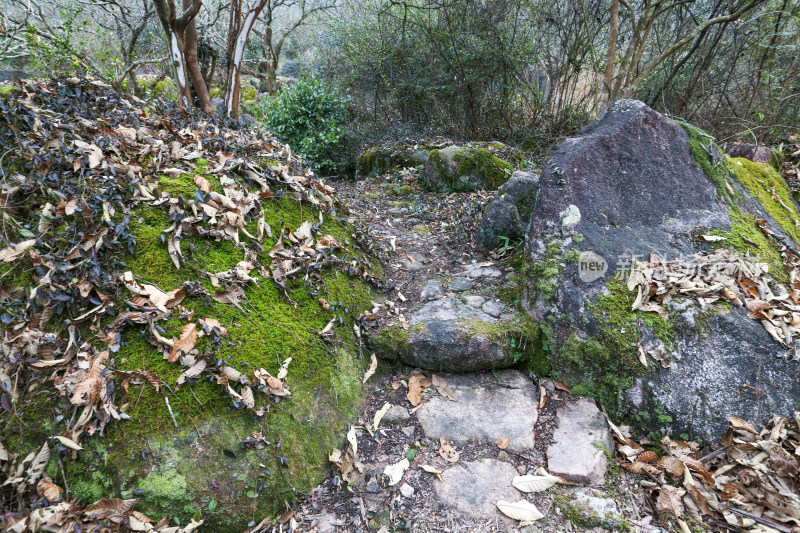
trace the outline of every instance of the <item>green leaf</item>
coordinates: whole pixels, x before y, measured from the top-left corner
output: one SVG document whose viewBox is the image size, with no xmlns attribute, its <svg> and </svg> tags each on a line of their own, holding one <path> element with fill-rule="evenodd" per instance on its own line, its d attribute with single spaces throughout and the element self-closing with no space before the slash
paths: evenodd
<svg viewBox="0 0 800 533">
<path fill-rule="evenodd" d="M 218 500 L 214 499 L 210 501 L 208 505 L 208 510 L 212 512 L 216 509 L 217 505 L 217 501 Z"/>
</svg>

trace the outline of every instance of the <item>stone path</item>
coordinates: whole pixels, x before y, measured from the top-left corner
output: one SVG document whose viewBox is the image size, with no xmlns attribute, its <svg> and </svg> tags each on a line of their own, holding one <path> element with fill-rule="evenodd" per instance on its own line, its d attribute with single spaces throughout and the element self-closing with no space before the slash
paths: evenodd
<svg viewBox="0 0 800 533">
<path fill-rule="evenodd" d="M 379 327 L 365 332 L 369 349 L 399 365 L 378 381 L 360 416 L 356 432 L 363 471 L 345 490 L 339 477 L 324 481 L 308 498 L 304 508 L 312 518 L 297 530 L 324 533 L 406 530 L 422 532 L 555 531 L 607 531 L 626 530 L 656 533 L 647 516 L 639 516 L 636 503 L 624 498 L 626 481 L 617 480 L 611 493 L 607 490 L 608 454 L 615 447 L 608 425 L 592 400 L 576 398 L 523 371 L 506 369 L 516 362 L 506 333 L 525 319 L 497 296 L 511 271 L 506 265 L 485 261 L 475 248 L 476 216 L 488 199 L 480 194 L 449 195 L 447 200 L 420 192 L 403 199 L 389 200 L 378 192 L 358 213 L 361 222 L 370 225 L 382 248 L 382 261 L 396 289 L 389 295 L 395 313 L 381 319 Z M 512 486 L 515 476 L 537 473 L 540 466 L 578 485 L 558 485 L 544 492 L 525 494 Z M 531 502 L 547 517 L 524 528 L 498 511 L 497 501 Z M 426 377 L 420 406 L 408 401 L 408 377 L 414 368 Z M 356 182 L 340 193 L 354 201 L 382 188 L 384 183 Z M 398 483 L 392 485 L 383 471 L 407 459 L 410 465 Z M 413 183 L 414 173 L 404 171 L 390 181 L 397 190 Z M 437 209 L 453 212 L 447 221 L 437 221 L 429 215 Z M 375 413 L 385 409 L 378 429 L 373 428 Z M 392 343 L 380 342 L 384 331 L 392 332 Z M 465 235 L 453 234 L 453 227 L 465 228 Z M 456 459 L 442 451 L 446 447 L 454 451 Z"/>
</svg>

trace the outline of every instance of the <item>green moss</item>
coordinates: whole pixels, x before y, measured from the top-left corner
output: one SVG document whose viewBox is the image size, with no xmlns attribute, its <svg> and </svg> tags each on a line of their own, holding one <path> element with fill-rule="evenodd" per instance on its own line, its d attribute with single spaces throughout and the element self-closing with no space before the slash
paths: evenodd
<svg viewBox="0 0 800 533">
<path fill-rule="evenodd" d="M 428 225 L 418 224 L 413 226 L 412 230 L 416 233 L 421 236 L 423 236 L 427 235 L 431 233 L 431 229 Z"/>
<path fill-rule="evenodd" d="M 710 233 L 727 238 L 721 244 L 741 255 L 754 255 L 760 262 L 768 263 L 770 274 L 781 283 L 786 283 L 788 279 L 788 274 L 785 269 L 781 255 L 777 249 L 762 232 L 756 222 L 756 218 L 748 213 L 742 213 L 731 209 L 729 213 L 731 220 L 731 225 L 728 231 L 716 229 Z"/>
<path fill-rule="evenodd" d="M 795 223 L 800 217 L 793 203 L 790 189 L 778 172 L 768 164 L 756 163 L 743 158 L 733 158 L 728 160 L 728 167 L 750 194 L 758 200 L 764 209 L 796 243 L 800 243 L 800 233 Z M 773 198 L 773 193 L 781 200 L 779 201 Z M 788 211 L 784 205 L 788 207 Z"/>
<path fill-rule="evenodd" d="M 187 479 L 174 468 L 166 468 L 158 472 L 151 472 L 140 482 L 138 488 L 143 491 L 145 505 L 142 506 L 142 511 L 151 516 L 167 515 L 175 509 L 190 506 L 192 500 L 188 493 Z"/>
<path fill-rule="evenodd" d="M 674 328 L 670 320 L 655 313 L 631 311 L 634 296 L 620 280 L 612 280 L 607 286 L 609 293 L 601 296 L 589 307 L 599 326 L 595 338 L 582 339 L 575 333 L 569 336 L 558 350 L 554 372 L 557 377 L 571 385 L 574 394 L 591 396 L 604 405 L 610 413 L 616 414 L 620 406 L 620 393 L 634 384 L 635 379 L 646 374 L 648 370 L 638 361 L 638 345 L 641 341 L 644 328 L 648 328 L 656 339 L 663 341 L 668 350 L 672 344 L 674 336 Z"/>
<path fill-rule="evenodd" d="M 686 130 L 689 137 L 688 146 L 696 167 L 700 168 L 716 187 L 719 197 L 725 199 L 734 209 L 738 209 L 735 204 L 741 200 L 741 195 L 728 180 L 728 171 L 726 165 L 721 163 L 715 166 L 707 149 L 719 151 L 722 158 L 722 152 L 714 144 L 712 139 L 701 130 L 681 121 L 675 121 Z"/>
<path fill-rule="evenodd" d="M 178 364 L 168 364 L 138 327 L 123 330 L 121 350 L 113 356 L 116 369 L 153 371 L 166 385 L 158 393 L 150 384 L 130 385 L 126 398 L 117 382 L 116 399 L 129 419 L 107 426 L 104 436 L 83 440 L 85 451 L 64 464 L 71 493 L 85 504 L 109 496 L 141 498 L 143 511 L 157 517 L 176 516 L 185 524 L 196 509 L 207 509 L 208 500 L 218 500 L 218 512 L 203 517 L 212 531 L 241 531 L 252 518 L 277 512 L 284 504 L 318 484 L 326 475 L 327 453 L 339 445 L 348 423 L 359 413 L 362 394 L 361 377 L 368 361 L 361 356 L 352 329 L 356 315 L 371 307 L 371 293 L 365 283 L 338 271 L 324 271 L 322 279 L 309 283 L 299 280 L 289 283 L 291 302 L 267 279 L 246 285 L 246 311 L 202 298 L 186 298 L 182 304 L 197 318 L 209 316 L 221 320 L 230 335 L 218 344 L 203 336 L 195 347 L 213 365 L 218 359 L 248 375 L 258 367 L 275 374 L 285 358 L 292 356 L 287 381 L 293 397 L 279 401 L 256 392 L 256 404 L 268 409 L 264 418 L 234 406 L 230 396 L 215 382 L 202 378 L 175 391 L 175 382 L 184 369 Z M 207 290 L 214 290 L 205 272 L 225 271 L 244 258 L 244 252 L 232 243 L 188 237 L 181 242 L 186 261 L 179 270 L 174 267 L 160 233 L 168 224 L 166 211 L 143 206 L 134 210 L 131 227 L 137 238 L 135 253 L 122 258 L 136 276 L 169 292 L 188 280 L 200 279 Z M 26 396 L 24 420 L 38 420 L 34 428 L 3 424 L 3 440 L 10 449 L 31 451 L 52 434 L 63 433 L 65 424 L 54 419 L 60 413 L 50 394 Z M 263 202 L 266 219 L 277 236 L 283 227 L 296 228 L 305 220 L 316 220 L 319 214 L 289 198 L 274 198 Z M 193 195 L 195 188 L 190 174 L 160 180 L 161 188 L 177 195 Z M 319 232 L 333 234 L 341 243 L 349 242 L 353 230 L 326 214 Z M 317 333 L 333 318 L 342 318 L 335 343 L 324 342 Z M 167 337 L 176 337 L 187 320 L 174 317 L 157 322 Z M 256 435 L 266 443 L 262 449 L 249 449 L 242 443 Z M 322 296 L 334 307 L 326 312 L 317 300 Z M 66 406 L 62 420 L 70 420 L 71 406 Z M 275 240 L 264 239 L 264 248 L 269 251 Z M 177 428 L 164 400 L 168 396 Z M 349 256 L 368 260 L 356 249 Z M 268 265 L 270 259 L 264 252 L 261 262 Z"/>
<path fill-rule="evenodd" d="M 9 94 L 15 89 L 15 85 L 0 85 L 0 95 L 5 95 Z"/>
<path fill-rule="evenodd" d="M 454 177 L 455 179 L 472 174 L 477 174 L 486 187 L 493 190 L 498 188 L 506 182 L 511 175 L 513 168 L 511 164 L 497 157 L 488 150 L 482 149 L 472 149 L 456 153 L 454 159 L 458 166 Z"/>
</svg>

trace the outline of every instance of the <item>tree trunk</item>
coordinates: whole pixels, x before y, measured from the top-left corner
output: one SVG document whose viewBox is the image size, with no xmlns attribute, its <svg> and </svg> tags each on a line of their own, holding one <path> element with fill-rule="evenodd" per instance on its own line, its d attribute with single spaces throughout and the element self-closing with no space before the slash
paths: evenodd
<svg viewBox="0 0 800 533">
<path fill-rule="evenodd" d="M 619 0 L 612 0 L 611 7 L 610 32 L 608 52 L 605 75 L 603 86 L 603 91 L 605 102 L 604 106 L 606 111 L 613 104 L 612 97 L 612 86 L 614 73 L 616 54 L 616 49 L 618 37 L 618 16 Z"/>
<path fill-rule="evenodd" d="M 228 71 L 227 88 L 225 103 L 227 116 L 234 119 L 238 119 L 241 90 L 240 78 L 245 46 L 255 22 L 268 0 L 255 0 L 254 4 L 242 19 L 241 0 L 233 0 L 231 8 L 231 21 L 229 27 L 228 54 L 230 63 Z"/>
<path fill-rule="evenodd" d="M 184 51 L 183 39 L 175 30 L 165 28 L 173 70 L 178 98 L 179 103 L 188 109 L 192 105 L 191 96 L 188 84 L 188 76 Z"/>
<path fill-rule="evenodd" d="M 193 18 L 185 28 L 184 35 L 184 54 L 186 62 L 186 68 L 198 98 L 200 108 L 206 113 L 210 113 L 213 111 L 207 85 L 203 77 L 198 63 L 197 50 L 197 38 L 196 23 Z M 183 0 L 183 6 L 185 10 L 191 8 L 192 0 Z"/>
</svg>

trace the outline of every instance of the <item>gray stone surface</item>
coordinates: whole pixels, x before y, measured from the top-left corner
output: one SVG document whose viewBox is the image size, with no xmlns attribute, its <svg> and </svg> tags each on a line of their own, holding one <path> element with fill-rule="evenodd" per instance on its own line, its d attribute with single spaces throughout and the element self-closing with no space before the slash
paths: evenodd
<svg viewBox="0 0 800 533">
<path fill-rule="evenodd" d="M 620 513 L 616 502 L 612 499 L 603 497 L 601 493 L 589 488 L 576 488 L 567 493 L 568 500 L 561 504 L 562 511 L 568 514 L 580 526 L 593 528 L 597 527 L 612 530 L 624 528 L 625 520 Z"/>
<path fill-rule="evenodd" d="M 682 126 L 637 101 L 623 100 L 614 104 L 604 118 L 561 144 L 542 169 L 536 203 L 525 238 L 532 261 L 541 261 L 555 245 L 563 267 L 552 280 L 553 291 L 531 291 L 523 305 L 540 324 L 555 319 L 550 353 L 553 366 L 567 385 L 603 380 L 604 375 L 621 372 L 605 356 L 592 361 L 592 350 L 588 345 L 576 362 L 577 341 L 563 350 L 569 338 L 603 340 L 603 312 L 594 310 L 592 305 L 608 292 L 608 284 L 621 258 L 647 258 L 654 252 L 664 259 L 686 258 L 699 251 L 693 236 L 699 228 L 718 228 L 724 231 L 731 227 L 728 188 L 740 196 L 735 208 L 765 221 L 769 229 L 789 243 L 792 239 L 733 175 L 718 187 L 695 162 L 688 144 L 689 136 Z M 645 432 L 666 430 L 673 435 L 684 433 L 716 443 L 728 426 L 726 418 L 734 415 L 756 425 L 774 413 L 791 413 L 800 408 L 800 360 L 784 357 L 787 350 L 771 338 L 758 321 L 748 318 L 746 308 L 712 305 L 699 320 L 684 320 L 685 310 L 674 323 L 667 360 L 672 368 L 651 364 L 649 373 L 622 395 L 609 394 L 609 410 L 652 413 L 657 405 L 670 418 L 653 416 L 639 428 Z M 606 274 L 593 281 L 582 281 L 578 275 L 578 264 L 564 259 L 567 253 L 593 251 L 611 265 Z M 643 325 L 639 332 L 645 349 L 656 345 L 651 328 Z M 712 144 L 713 157 L 700 153 L 705 163 L 712 164 L 723 156 Z M 635 352 L 624 355 L 629 360 L 636 357 Z"/>
<path fill-rule="evenodd" d="M 498 191 L 495 197 L 485 210 L 482 218 L 480 232 L 480 243 L 487 248 L 493 249 L 507 243 L 499 237 L 507 237 L 512 243 L 523 238 L 527 226 L 529 222 L 534 204 L 540 178 L 532 172 L 518 170 L 513 173 L 511 177 Z"/>
<path fill-rule="evenodd" d="M 477 295 L 465 295 L 461 298 L 463 302 L 471 307 L 476 308 L 481 308 L 485 301 L 484 297 Z"/>
<path fill-rule="evenodd" d="M 481 307 L 482 311 L 487 314 L 496 318 L 499 318 L 506 306 L 500 302 L 496 301 L 488 301 Z"/>
<path fill-rule="evenodd" d="M 517 475 L 515 468 L 511 464 L 491 459 L 485 459 L 461 464 L 457 464 L 444 471 L 442 475 L 442 481 L 434 481 L 434 489 L 440 502 L 469 516 L 476 519 L 502 517 L 495 504 L 498 500 L 516 501 L 520 498 L 520 494 L 512 485 L 513 478 Z"/>
<path fill-rule="evenodd" d="M 401 423 L 408 421 L 410 417 L 408 410 L 404 407 L 392 404 L 389 408 L 385 414 L 382 419 L 382 423 L 394 424 Z"/>
<path fill-rule="evenodd" d="M 493 266 L 480 265 L 476 265 L 467 268 L 465 275 L 469 278 L 473 279 L 482 278 L 498 278 L 502 276 L 502 272 L 498 268 Z"/>
<path fill-rule="evenodd" d="M 614 449 L 613 439 L 606 421 L 592 399 L 581 398 L 565 405 L 557 411 L 558 425 L 553 435 L 553 440 L 547 450 L 549 472 L 574 482 L 589 485 L 602 485 L 609 462 L 606 452 Z"/>
<path fill-rule="evenodd" d="M 413 260 L 405 256 L 400 259 L 402 266 L 406 269 L 410 271 L 419 271 L 424 269 L 427 259 L 422 253 L 412 252 L 407 255 L 414 259 Z"/>
<path fill-rule="evenodd" d="M 726 153 L 733 157 L 742 157 L 755 162 L 764 163 L 771 163 L 773 156 L 773 154 L 771 149 L 763 145 L 757 146 L 753 144 L 741 143 L 734 143 L 726 143 L 724 146 Z"/>
<path fill-rule="evenodd" d="M 398 359 L 407 365 L 438 372 L 468 372 L 509 367 L 515 363 L 514 351 L 498 332 L 503 330 L 515 318 L 498 319 L 465 304 L 455 297 L 446 297 L 425 304 L 410 317 L 408 331 L 399 331 L 400 325 L 392 326 L 392 332 L 381 332 L 368 338 L 371 347 L 380 356 L 387 359 Z"/>
<path fill-rule="evenodd" d="M 401 494 L 404 498 L 410 498 L 414 495 L 415 491 L 413 487 L 412 487 L 406 483 L 403 483 L 400 487 L 399 489 Z"/>
<path fill-rule="evenodd" d="M 448 283 L 448 288 L 453 291 L 460 292 L 466 291 L 472 289 L 473 283 L 470 279 L 462 277 L 455 277 Z"/>
<path fill-rule="evenodd" d="M 437 280 L 429 280 L 422 289 L 420 297 L 421 301 L 428 301 L 433 300 L 444 294 L 444 290 L 442 284 Z"/>
<path fill-rule="evenodd" d="M 455 443 L 469 443 L 473 442 L 494 443 L 503 438 L 509 438 L 509 449 L 516 451 L 532 450 L 535 442 L 534 426 L 538 416 L 537 386 L 521 372 L 514 370 L 506 370 L 493 373 L 482 373 L 466 375 L 451 375 L 443 376 L 458 397 L 457 403 L 438 396 L 430 399 L 417 410 L 416 415 L 427 437 L 438 439 L 440 435 Z"/>
</svg>

